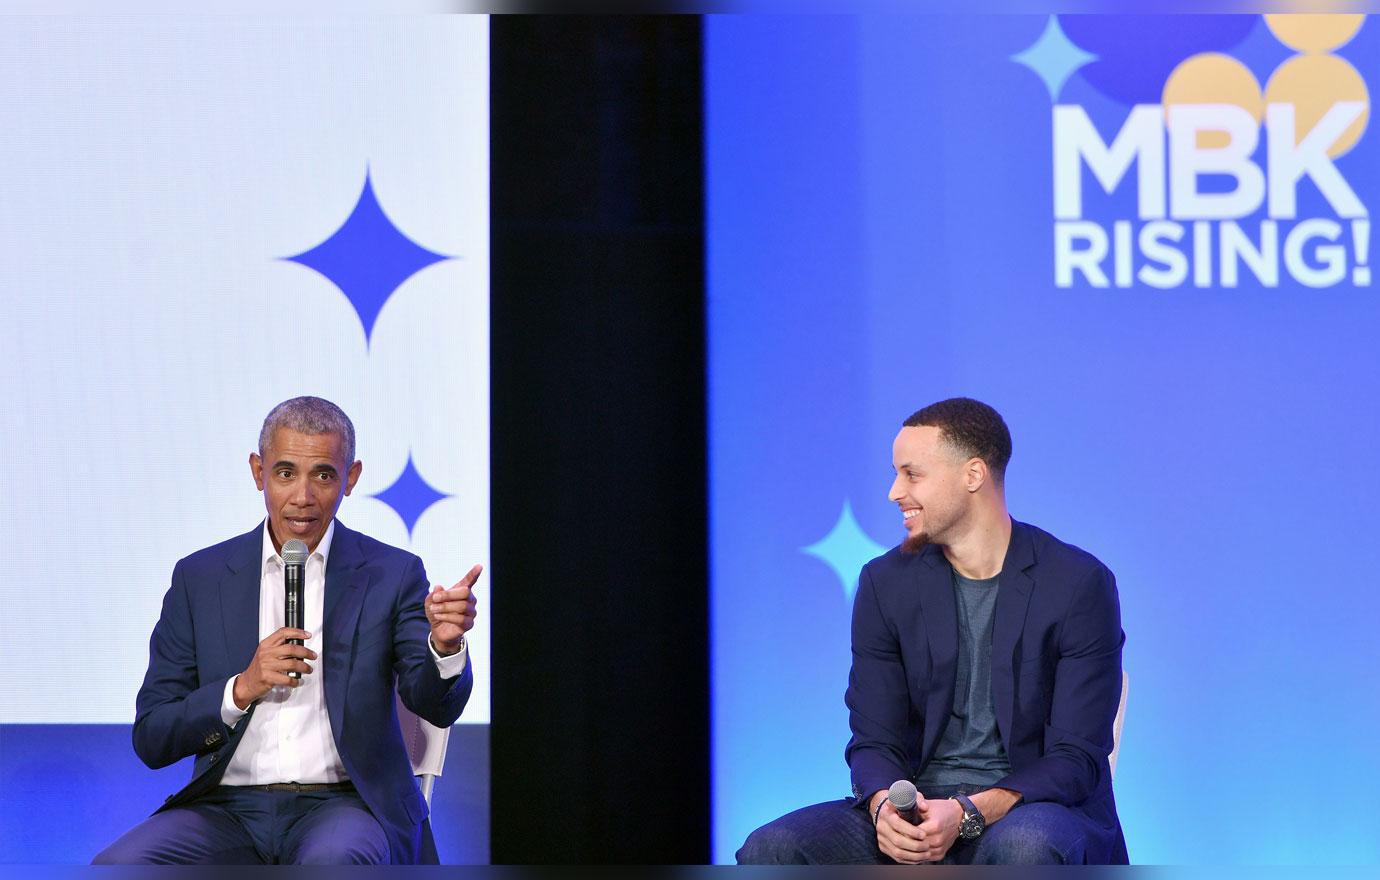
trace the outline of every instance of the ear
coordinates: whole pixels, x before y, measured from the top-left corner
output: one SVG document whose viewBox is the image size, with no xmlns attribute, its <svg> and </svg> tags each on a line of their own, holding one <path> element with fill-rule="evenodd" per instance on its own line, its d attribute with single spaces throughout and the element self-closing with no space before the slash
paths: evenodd
<svg viewBox="0 0 1380 880">
<path fill-rule="evenodd" d="M 353 488 L 362 472 L 362 461 L 355 461 L 350 467 L 347 472 L 347 476 L 345 492 L 346 496 L 350 495 Z"/>
<path fill-rule="evenodd" d="M 975 457 L 968 460 L 965 464 L 964 476 L 965 488 L 969 493 L 976 493 L 989 481 L 989 471 L 985 462 L 980 458 Z"/>
<path fill-rule="evenodd" d="M 254 481 L 259 491 L 264 491 L 263 466 L 260 456 L 256 453 L 251 453 L 249 457 L 249 463 Z"/>
</svg>

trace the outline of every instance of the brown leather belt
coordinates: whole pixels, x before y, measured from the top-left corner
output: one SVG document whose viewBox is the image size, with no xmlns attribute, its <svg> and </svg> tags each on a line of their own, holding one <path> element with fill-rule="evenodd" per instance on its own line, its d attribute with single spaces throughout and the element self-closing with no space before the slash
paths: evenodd
<svg viewBox="0 0 1380 880">
<path fill-rule="evenodd" d="M 279 783 L 245 786 L 245 788 L 266 791 L 308 793 L 330 791 L 345 791 L 355 789 L 352 782 L 346 781 L 335 783 Z"/>
</svg>

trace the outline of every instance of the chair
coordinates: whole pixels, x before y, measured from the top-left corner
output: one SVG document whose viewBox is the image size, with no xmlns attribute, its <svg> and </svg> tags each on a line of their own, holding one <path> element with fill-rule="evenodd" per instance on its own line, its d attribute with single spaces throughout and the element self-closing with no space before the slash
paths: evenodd
<svg viewBox="0 0 1380 880">
<path fill-rule="evenodd" d="M 437 727 L 413 714 L 403 703 L 400 697 L 395 697 L 400 728 L 414 773 L 418 779 L 422 794 L 430 808 L 435 778 L 441 776 L 451 729 Z"/>
<path fill-rule="evenodd" d="M 1110 771 L 1114 778 L 1120 746 L 1129 686 L 1129 675 L 1123 670 L 1121 695 L 1117 712 L 1114 721 L 1113 733 L 1114 745 L 1109 757 Z"/>
</svg>

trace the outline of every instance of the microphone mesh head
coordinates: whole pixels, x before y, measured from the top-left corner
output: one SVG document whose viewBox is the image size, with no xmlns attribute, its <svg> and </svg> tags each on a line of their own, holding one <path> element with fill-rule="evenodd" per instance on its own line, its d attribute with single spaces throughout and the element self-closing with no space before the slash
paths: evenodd
<svg viewBox="0 0 1380 880">
<path fill-rule="evenodd" d="M 910 780 L 901 779 L 892 784 L 888 793 L 888 799 L 897 811 L 906 811 L 914 808 L 917 800 L 917 788 Z"/>
<path fill-rule="evenodd" d="M 294 539 L 283 543 L 281 554 L 284 565 L 303 565 L 309 554 L 307 545 L 302 540 Z"/>
</svg>

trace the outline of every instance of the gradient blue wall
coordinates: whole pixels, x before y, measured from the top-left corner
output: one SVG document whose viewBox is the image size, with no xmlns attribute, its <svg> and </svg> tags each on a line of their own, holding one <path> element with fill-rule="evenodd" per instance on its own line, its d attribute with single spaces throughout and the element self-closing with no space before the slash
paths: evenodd
<svg viewBox="0 0 1380 880">
<path fill-rule="evenodd" d="M 1362 268 L 1373 259 L 1368 229 L 1342 216 L 1309 179 L 1299 184 L 1297 218 L 1278 220 L 1281 237 L 1308 217 L 1338 222 L 1347 272 L 1336 284 L 1311 288 L 1283 269 L 1273 286 L 1244 271 L 1238 286 L 1179 287 L 1055 285 L 1051 104 L 1079 106 L 1109 142 L 1136 104 L 1157 104 L 1168 74 L 1193 54 L 1225 53 L 1262 86 L 1296 54 L 1258 17 L 1084 18 L 1025 17 L 760 17 L 711 17 L 706 26 L 711 492 L 714 860 L 727 862 L 751 829 L 798 806 L 847 795 L 845 686 L 852 587 L 860 564 L 901 538 L 899 514 L 887 501 L 891 440 L 905 415 L 933 400 L 967 394 L 997 406 L 1015 435 L 1007 488 L 1012 513 L 1096 554 L 1119 576 L 1131 692 L 1115 785 L 1133 862 L 1188 864 L 1380 862 L 1373 793 L 1380 778 L 1374 747 L 1380 559 L 1373 516 L 1380 417 L 1375 357 L 1380 311 Z M 1371 124 L 1335 167 L 1365 207 L 1380 203 L 1380 136 Z M 1083 170 L 1085 217 L 1105 227 L 1137 217 L 1135 171 L 1109 196 Z M 1376 94 L 1380 25 L 1371 21 L 1337 51 Z M 1233 179 L 1209 174 L 1198 183 L 1204 193 L 1231 192 Z M 1302 254 L 1315 270 L 1327 257 L 1311 241 Z M 1255 239 L 1263 208 L 1237 221 Z M 1057 66 L 1084 61 L 1060 83 Z M 1253 160 L 1265 163 L 1264 132 Z"/>
</svg>

